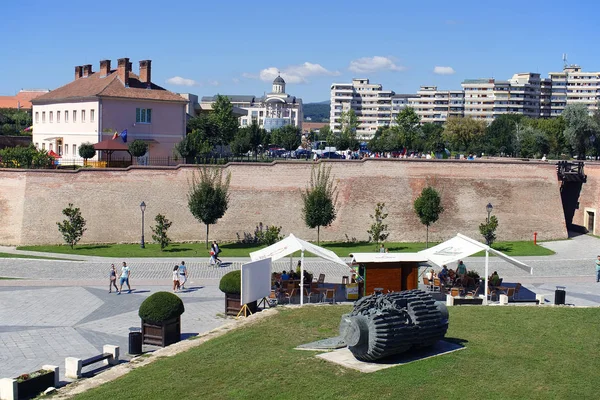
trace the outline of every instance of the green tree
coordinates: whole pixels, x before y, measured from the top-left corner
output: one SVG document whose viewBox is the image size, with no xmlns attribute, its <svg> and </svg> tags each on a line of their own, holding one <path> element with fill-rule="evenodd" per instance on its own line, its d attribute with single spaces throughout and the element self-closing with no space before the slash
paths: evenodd
<svg viewBox="0 0 600 400">
<path fill-rule="evenodd" d="M 576 152 L 579 159 L 585 159 L 587 149 L 593 145 L 592 138 L 595 138 L 598 132 L 598 127 L 592 117 L 590 117 L 587 106 L 583 104 L 571 104 L 566 106 L 562 114 L 565 121 L 566 126 L 564 134 L 572 148 Z"/>
<path fill-rule="evenodd" d="M 287 125 L 280 128 L 276 129 L 271 132 L 271 141 L 289 151 L 296 150 L 300 146 L 301 142 L 301 134 L 300 129 L 292 125 Z"/>
<path fill-rule="evenodd" d="M 233 113 L 233 106 L 227 96 L 217 95 L 212 107 L 212 111 L 209 115 L 209 119 L 214 123 L 218 130 L 218 143 L 222 146 L 230 143 L 233 139 L 238 130 L 239 125 L 238 118 Z"/>
<path fill-rule="evenodd" d="M 137 157 L 141 157 L 145 155 L 147 153 L 148 149 L 148 144 L 145 142 L 141 140 L 135 140 L 128 144 L 129 151 L 132 156 Z"/>
<path fill-rule="evenodd" d="M 519 141 L 515 148 L 517 155 L 521 157 L 525 157 L 529 158 L 541 156 L 549 153 L 549 147 L 550 149 L 548 138 L 543 132 L 531 126 L 525 126 L 520 132 L 519 137 Z"/>
<path fill-rule="evenodd" d="M 482 120 L 478 120 L 468 117 L 449 117 L 444 127 L 444 138 L 452 145 L 454 150 L 463 151 L 472 151 L 482 139 L 486 130 L 486 123 Z"/>
<path fill-rule="evenodd" d="M 175 152 L 187 162 L 185 163 L 194 163 L 197 156 L 204 156 L 212 152 L 213 146 L 199 130 L 195 130 L 190 133 L 180 142 L 175 145 Z"/>
<path fill-rule="evenodd" d="M 530 126 L 542 132 L 547 139 L 548 145 L 548 154 L 553 154 L 557 159 L 562 154 L 568 151 L 568 144 L 566 139 L 564 133 L 566 127 L 564 118 L 561 116 L 545 119 L 544 118 L 534 119 L 528 118 L 523 120 L 527 126 Z"/>
<path fill-rule="evenodd" d="M 495 232 L 497 228 L 498 224 L 498 220 L 496 216 L 491 216 L 486 222 L 479 225 L 479 230 L 485 239 L 488 246 L 491 246 L 496 239 L 496 235 Z"/>
<path fill-rule="evenodd" d="M 54 159 L 53 157 L 49 156 L 47 150 L 38 150 L 32 143 L 28 146 L 24 146 L 8 147 L 0 150 L 0 166 L 7 168 L 48 168 L 52 166 Z"/>
<path fill-rule="evenodd" d="M 303 206 L 302 210 L 304 219 L 307 226 L 312 229 L 317 228 L 317 244 L 319 244 L 320 238 L 320 226 L 328 226 L 336 219 L 337 187 L 330 175 L 331 171 L 331 167 L 326 167 L 319 164 L 318 167 L 313 167 L 311 171 L 311 177 L 308 187 L 302 192 Z"/>
<path fill-rule="evenodd" d="M 188 203 L 189 209 L 193 216 L 200 222 L 206 224 L 206 247 L 208 250 L 209 232 L 210 225 L 215 224 L 225 213 L 228 208 L 229 202 L 229 187 L 231 176 L 229 172 L 224 178 L 222 168 L 216 168 L 202 167 L 198 169 L 198 174 L 193 174 L 188 194 Z"/>
<path fill-rule="evenodd" d="M 321 141 L 327 141 L 328 139 L 331 135 L 331 130 L 330 125 L 325 125 L 324 127 L 320 128 L 318 133 L 314 133 L 312 138 L 310 139 L 314 142 Z M 314 151 L 315 150 L 323 150 L 324 146 L 320 146 L 320 148 L 316 148 L 319 146 L 313 146 Z"/>
<path fill-rule="evenodd" d="M 356 135 L 356 131 L 359 125 L 357 117 L 354 110 L 350 109 L 350 110 L 342 112 L 339 119 L 341 128 L 340 131 L 335 133 L 329 130 L 327 138 L 328 146 L 334 146 L 339 150 L 343 150 L 350 149 L 354 150 L 358 149 L 359 142 Z"/>
<path fill-rule="evenodd" d="M 251 150 L 250 135 L 249 128 L 240 128 L 233 139 L 230 143 L 230 148 L 232 153 L 236 155 L 242 155 L 246 153 Z"/>
<path fill-rule="evenodd" d="M 437 221 L 440 215 L 444 210 L 441 204 L 441 199 L 439 193 L 432 187 L 428 186 L 423 189 L 420 196 L 414 201 L 414 209 L 422 224 L 426 225 L 426 247 L 428 247 L 428 232 L 429 226 Z"/>
<path fill-rule="evenodd" d="M 440 153 L 444 152 L 445 148 L 445 143 L 443 139 L 443 126 L 438 124 L 430 123 L 426 123 L 421 126 L 421 132 L 422 144 L 420 150 L 428 151 L 428 152 L 432 151 L 436 153 Z"/>
<path fill-rule="evenodd" d="M 501 154 L 512 155 L 516 154 L 515 144 L 517 144 L 516 135 L 517 126 L 522 123 L 525 117 L 521 114 L 503 114 L 494 119 L 494 120 L 487 128 L 485 133 L 486 141 L 485 150 L 486 154 L 491 155 Z"/>
<path fill-rule="evenodd" d="M 389 235 L 387 231 L 388 225 L 383 222 L 387 218 L 388 214 L 384 212 L 385 203 L 380 203 L 378 202 L 375 208 L 374 215 L 370 215 L 370 218 L 374 220 L 370 228 L 367 232 L 370 236 L 370 240 L 374 241 L 378 244 L 385 241 Z"/>
<path fill-rule="evenodd" d="M 164 215 L 158 214 L 155 218 L 156 225 L 153 227 L 151 227 L 152 233 L 153 231 L 152 239 L 156 242 L 160 244 L 161 252 L 170 244 L 171 240 L 167 235 L 167 232 L 173 223 L 167 219 Z"/>
<path fill-rule="evenodd" d="M 94 157 L 96 153 L 96 151 L 93 144 L 92 144 L 88 142 L 84 142 L 79 146 L 78 151 L 80 157 L 84 159 L 84 165 L 86 165 L 88 159 Z"/>
<path fill-rule="evenodd" d="M 412 107 L 406 107 L 398 113 L 394 121 L 396 123 L 391 127 L 398 132 L 398 139 L 400 144 L 410 150 L 417 150 L 415 146 L 417 143 L 421 133 L 420 122 L 420 118 Z"/>
<path fill-rule="evenodd" d="M 57 222 L 59 232 L 61 233 L 65 242 L 70 245 L 71 249 L 79 242 L 83 234 L 87 229 L 85 228 L 86 222 L 82 216 L 79 208 L 75 208 L 72 203 L 69 203 L 67 208 L 63 209 L 61 213 L 68 218 L 61 222 Z"/>
</svg>

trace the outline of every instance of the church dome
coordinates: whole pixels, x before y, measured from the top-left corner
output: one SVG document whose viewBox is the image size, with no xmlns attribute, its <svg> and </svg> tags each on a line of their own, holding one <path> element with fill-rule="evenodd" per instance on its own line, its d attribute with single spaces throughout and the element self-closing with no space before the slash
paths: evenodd
<svg viewBox="0 0 600 400">
<path fill-rule="evenodd" d="M 278 75 L 273 82 L 273 84 L 285 84 L 285 82 L 282 77 Z"/>
</svg>

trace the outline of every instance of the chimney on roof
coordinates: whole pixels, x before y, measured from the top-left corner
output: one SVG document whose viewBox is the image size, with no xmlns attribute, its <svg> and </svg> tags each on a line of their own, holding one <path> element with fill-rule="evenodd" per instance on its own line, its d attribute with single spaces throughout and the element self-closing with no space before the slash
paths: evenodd
<svg viewBox="0 0 600 400">
<path fill-rule="evenodd" d="M 131 72 L 132 72 L 132 62 L 128 62 L 128 71 Z"/>
<path fill-rule="evenodd" d="M 100 63 L 100 75 L 101 77 L 105 77 L 109 75 L 111 70 L 111 60 L 101 60 Z"/>
<path fill-rule="evenodd" d="M 140 61 L 139 62 L 139 72 L 140 70 L 139 76 L 140 82 L 146 86 L 146 88 L 150 89 L 151 87 L 151 60 L 142 60 Z"/>
<path fill-rule="evenodd" d="M 118 76 L 119 78 L 125 86 L 125 87 L 129 87 L 129 58 L 122 58 L 118 59 Z"/>
<path fill-rule="evenodd" d="M 83 66 L 83 77 L 87 77 L 93 73 L 92 70 L 92 65 L 90 64 L 88 64 Z"/>
<path fill-rule="evenodd" d="M 76 80 L 82 77 L 83 67 L 81 66 L 75 66 L 75 80 Z"/>
</svg>

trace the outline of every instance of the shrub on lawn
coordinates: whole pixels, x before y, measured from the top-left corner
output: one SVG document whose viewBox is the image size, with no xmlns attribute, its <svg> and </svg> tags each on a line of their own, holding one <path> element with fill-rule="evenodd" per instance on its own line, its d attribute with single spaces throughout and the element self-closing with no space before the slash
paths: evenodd
<svg viewBox="0 0 600 400">
<path fill-rule="evenodd" d="M 241 271 L 237 270 L 236 271 L 232 271 L 224 275 L 221 279 L 219 284 L 219 288 L 223 293 L 236 294 L 241 294 Z"/>
<path fill-rule="evenodd" d="M 173 293 L 165 292 L 164 291 L 151 294 L 141 305 L 138 314 L 142 320 L 154 323 L 160 323 L 180 316 L 184 311 L 184 305 L 181 299 Z"/>
</svg>

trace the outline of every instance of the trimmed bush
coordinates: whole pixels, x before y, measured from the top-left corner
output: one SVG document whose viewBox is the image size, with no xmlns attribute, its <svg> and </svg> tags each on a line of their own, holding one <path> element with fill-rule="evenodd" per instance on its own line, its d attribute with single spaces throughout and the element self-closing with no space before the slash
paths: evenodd
<svg viewBox="0 0 600 400">
<path fill-rule="evenodd" d="M 236 294 L 241 294 L 241 270 L 232 271 L 224 275 L 221 279 L 219 284 L 219 288 L 223 293 Z"/>
<path fill-rule="evenodd" d="M 184 305 L 181 299 L 173 293 L 165 292 L 164 291 L 151 294 L 141 305 L 138 314 L 142 320 L 154 323 L 161 323 L 180 316 L 184 311 Z"/>
</svg>

